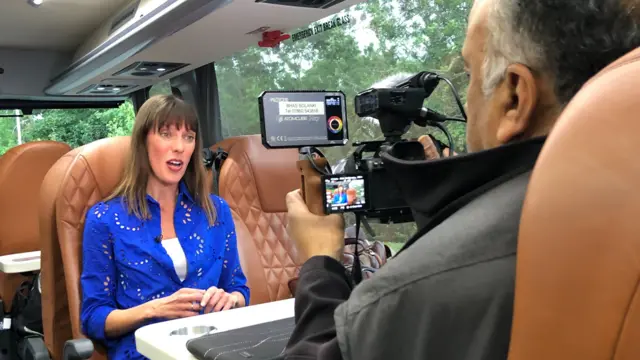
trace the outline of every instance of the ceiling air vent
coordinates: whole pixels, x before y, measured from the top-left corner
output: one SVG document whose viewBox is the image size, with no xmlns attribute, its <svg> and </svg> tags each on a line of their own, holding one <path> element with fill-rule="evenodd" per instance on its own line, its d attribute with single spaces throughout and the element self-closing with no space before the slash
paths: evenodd
<svg viewBox="0 0 640 360">
<path fill-rule="evenodd" d="M 142 62 L 137 62 L 132 64 L 124 69 L 119 71 L 112 76 L 117 77 L 121 77 L 125 76 L 130 77 L 161 77 L 187 66 L 188 64 L 179 63 L 157 62 L 151 62 L 146 61 Z"/>
<path fill-rule="evenodd" d="M 326 9 L 331 7 L 344 1 L 345 0 L 257 0 L 254 2 L 261 3 L 265 3 L 277 5 L 291 6 L 300 7 L 313 8 L 322 9 Z"/>
<path fill-rule="evenodd" d="M 131 4 L 116 17 L 113 21 L 108 33 L 110 35 L 135 16 L 140 1 L 138 0 Z"/>
<path fill-rule="evenodd" d="M 127 92 L 138 86 L 134 84 L 123 84 L 103 83 L 100 84 L 94 84 L 82 90 L 77 94 L 92 95 L 117 96 L 122 93 Z"/>
</svg>

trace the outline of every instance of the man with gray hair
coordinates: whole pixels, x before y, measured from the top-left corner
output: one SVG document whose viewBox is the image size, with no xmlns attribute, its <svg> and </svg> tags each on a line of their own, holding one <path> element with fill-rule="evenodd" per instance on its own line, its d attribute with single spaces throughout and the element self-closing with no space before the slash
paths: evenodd
<svg viewBox="0 0 640 360">
<path fill-rule="evenodd" d="M 289 234 L 306 260 L 300 272 L 295 297 L 296 325 L 285 353 L 286 359 L 423 359 L 434 360 L 507 359 L 513 309 L 517 237 L 521 209 L 530 173 L 546 138 L 562 110 L 588 79 L 612 62 L 640 45 L 640 0 L 476 0 L 471 11 L 463 52 L 465 67 L 470 79 L 467 97 L 467 139 L 469 154 L 431 161 L 406 161 L 391 154 L 381 154 L 385 166 L 401 186 L 403 195 L 411 207 L 419 230 L 406 244 L 404 248 L 372 277 L 354 288 L 339 260 L 343 251 L 344 223 L 340 215 L 318 216 L 310 213 L 298 190 L 287 195 Z"/>
</svg>

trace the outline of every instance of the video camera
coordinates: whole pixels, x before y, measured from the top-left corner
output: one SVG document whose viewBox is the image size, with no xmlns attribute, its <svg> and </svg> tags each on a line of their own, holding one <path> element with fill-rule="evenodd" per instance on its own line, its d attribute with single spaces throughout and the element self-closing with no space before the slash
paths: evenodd
<svg viewBox="0 0 640 360">
<path fill-rule="evenodd" d="M 450 151 L 455 151 L 452 137 L 442 123 L 448 120 L 467 121 L 463 105 L 455 88 L 449 80 L 433 72 L 421 72 L 388 88 L 371 88 L 356 95 L 354 104 L 356 114 L 361 117 L 369 117 L 377 119 L 385 140 L 354 143 L 355 150 L 348 157 L 344 173 L 333 175 L 331 168 L 318 147 L 343 146 L 349 142 L 345 95 L 339 91 L 264 91 L 259 98 L 259 105 L 262 140 L 266 148 L 298 148 L 300 152 L 299 168 L 302 175 L 303 192 L 308 206 L 312 212 L 319 214 L 350 212 L 358 213 L 370 220 L 375 219 L 382 223 L 398 223 L 414 221 L 412 213 L 400 192 L 399 186 L 386 170 L 380 156 L 381 152 L 400 153 L 405 160 L 425 160 L 423 146 L 414 140 L 406 140 L 401 137 L 409 130 L 412 123 L 422 127 L 433 126 L 443 131 L 448 139 Z M 452 90 L 464 119 L 450 118 L 422 106 L 425 101 L 433 92 L 441 81 L 445 81 Z"/>
</svg>

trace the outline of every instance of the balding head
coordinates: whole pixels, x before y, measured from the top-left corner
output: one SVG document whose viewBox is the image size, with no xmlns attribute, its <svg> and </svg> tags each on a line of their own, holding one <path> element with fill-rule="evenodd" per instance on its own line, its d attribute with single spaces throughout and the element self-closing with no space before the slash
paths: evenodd
<svg viewBox="0 0 640 360">
<path fill-rule="evenodd" d="M 522 63 L 536 71 L 548 74 L 554 80 L 554 91 L 561 105 L 566 105 L 587 80 L 610 63 L 640 45 L 640 0 L 607 0 L 573 1 L 541 0 L 532 1 L 518 0 L 488 0 L 491 4 L 488 16 L 489 38 L 487 53 L 493 69 L 487 69 L 488 84 L 487 93 L 503 78 L 506 63 Z M 494 64 L 503 63 L 499 66 Z"/>
<path fill-rule="evenodd" d="M 487 37 L 487 23 L 491 0 L 476 0 L 470 12 L 466 37 L 462 52 L 466 61 L 469 56 L 483 56 Z"/>
</svg>

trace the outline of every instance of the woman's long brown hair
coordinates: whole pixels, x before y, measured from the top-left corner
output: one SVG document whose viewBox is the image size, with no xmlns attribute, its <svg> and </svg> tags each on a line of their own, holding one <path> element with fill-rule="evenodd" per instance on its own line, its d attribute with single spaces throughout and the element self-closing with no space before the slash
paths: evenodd
<svg viewBox="0 0 640 360">
<path fill-rule="evenodd" d="M 188 189 L 195 201 L 206 213 L 209 225 L 213 225 L 216 218 L 216 212 L 210 197 L 206 180 L 206 172 L 204 168 L 202 156 L 202 139 L 199 133 L 198 119 L 195 111 L 191 105 L 172 95 L 158 95 L 150 98 L 142 105 L 136 116 L 131 138 L 131 149 L 122 179 L 113 192 L 109 195 L 105 201 L 122 196 L 129 213 L 133 213 L 140 219 L 150 219 L 150 214 L 146 198 L 147 192 L 147 183 L 152 172 L 149 160 L 146 142 L 147 136 L 150 131 L 158 132 L 164 126 L 176 125 L 178 127 L 186 126 L 190 130 L 196 132 L 196 144 L 185 173 L 183 179 Z"/>
</svg>

